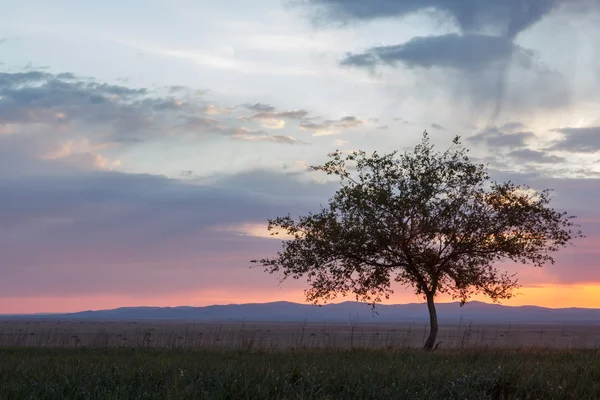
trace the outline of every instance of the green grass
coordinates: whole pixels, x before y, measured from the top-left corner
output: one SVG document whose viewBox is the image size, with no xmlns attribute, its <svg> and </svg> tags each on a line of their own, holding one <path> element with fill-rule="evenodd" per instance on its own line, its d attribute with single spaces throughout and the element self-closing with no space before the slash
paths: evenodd
<svg viewBox="0 0 600 400">
<path fill-rule="evenodd" d="M 418 350 L 302 350 L 268 351 L 217 349 L 187 351 L 151 349 L 96 349 L 0 348 L 0 399 L 204 399 L 485 399 L 600 399 L 600 350 L 553 350 L 531 349 L 509 350 L 447 350 L 429 353 Z"/>
</svg>

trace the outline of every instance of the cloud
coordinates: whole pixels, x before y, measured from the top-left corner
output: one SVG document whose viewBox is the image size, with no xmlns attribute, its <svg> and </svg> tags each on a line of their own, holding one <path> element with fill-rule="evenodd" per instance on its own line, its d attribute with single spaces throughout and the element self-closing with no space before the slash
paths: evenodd
<svg viewBox="0 0 600 400">
<path fill-rule="evenodd" d="M 255 103 L 253 104 L 245 104 L 244 107 L 250 110 L 262 112 L 271 112 L 275 111 L 275 107 L 274 107 L 270 105 L 259 103 Z"/>
<path fill-rule="evenodd" d="M 431 123 L 431 128 L 439 130 L 446 130 L 446 128 L 441 125 L 437 124 L 438 123 L 433 123 L 432 125 Z"/>
<path fill-rule="evenodd" d="M 204 130 L 205 128 L 218 126 L 219 122 L 217 119 L 208 117 L 203 117 L 191 116 L 186 118 L 185 123 L 181 126 L 183 126 L 187 129 L 192 131 L 200 129 L 200 130 Z"/>
<path fill-rule="evenodd" d="M 213 115 L 228 114 L 232 112 L 232 108 L 223 108 L 215 106 L 211 104 L 212 105 L 207 106 L 204 112 L 209 115 Z"/>
<path fill-rule="evenodd" d="M 503 125 L 503 126 L 499 128 L 502 131 L 506 131 L 513 132 L 519 130 L 523 130 L 527 127 L 522 123 L 520 122 L 510 122 Z"/>
<path fill-rule="evenodd" d="M 561 133 L 563 135 L 563 139 L 555 143 L 550 149 L 569 152 L 594 153 L 600 151 L 600 126 L 592 126 L 594 127 L 571 128 L 565 128 L 555 129 L 554 131 Z"/>
<path fill-rule="evenodd" d="M 300 124 L 300 128 L 304 130 L 309 130 L 314 131 L 313 136 L 324 136 L 336 134 L 340 133 L 342 129 L 350 129 L 359 127 L 364 125 L 365 121 L 361 120 L 354 116 L 345 116 L 338 120 L 326 120 L 320 123 L 308 122 Z"/>
<path fill-rule="evenodd" d="M 287 120 L 303 121 L 308 115 L 308 111 L 300 109 L 296 110 L 275 111 L 274 107 L 260 103 L 246 104 L 244 108 L 257 111 L 252 117 L 239 116 L 240 107 L 221 107 L 198 97 L 196 92 L 184 86 L 172 86 L 165 88 L 165 94 L 160 91 L 107 84 L 90 78 L 82 78 L 69 72 L 55 74 L 43 71 L 28 71 L 15 73 L 0 73 L 0 134 L 34 134 L 52 136 L 56 142 L 64 143 L 85 137 L 92 144 L 109 142 L 125 146 L 134 146 L 154 140 L 159 141 L 166 137 L 179 134 L 188 139 L 197 138 L 201 135 L 225 135 L 235 139 L 292 144 L 305 143 L 285 134 L 266 136 L 264 132 L 238 126 L 237 120 L 258 121 L 264 129 L 284 129 Z M 47 143 L 51 149 L 43 152 L 53 151 L 57 144 Z M 112 165 L 111 161 L 103 165 Z"/>
<path fill-rule="evenodd" d="M 576 3 L 585 3 L 587 0 L 545 0 L 541 1 L 519 0 L 463 0 L 459 1 L 447 0 L 371 0 L 367 2 L 360 0 L 307 0 L 300 3 L 309 6 L 317 6 L 313 17 L 316 23 L 321 24 L 331 21 L 366 20 L 395 17 L 405 17 L 412 14 L 428 12 L 439 18 L 452 20 L 462 32 L 476 32 L 491 31 L 494 35 L 512 38 L 535 24 L 562 5 Z"/>
<path fill-rule="evenodd" d="M 295 145 L 298 144 L 308 144 L 308 143 L 301 141 L 290 136 L 283 135 L 279 135 L 269 136 L 265 134 L 261 135 L 242 133 L 232 135 L 232 138 L 240 140 L 253 141 L 261 141 L 282 143 Z"/>
<path fill-rule="evenodd" d="M 255 111 L 260 111 L 252 116 L 245 116 L 239 117 L 240 120 L 251 121 L 259 121 L 261 126 L 262 127 L 268 129 L 283 129 L 286 125 L 286 120 L 296 120 L 301 121 L 308 118 L 309 112 L 302 109 L 298 110 L 275 111 L 275 108 L 271 106 L 258 103 L 253 104 L 246 104 L 245 108 Z"/>
<path fill-rule="evenodd" d="M 518 55 L 524 65 L 531 64 L 531 53 L 514 44 L 508 39 L 504 37 L 481 35 L 467 35 L 449 34 L 439 36 L 416 37 L 403 44 L 388 46 L 373 47 L 362 53 L 356 54 L 350 53 L 341 61 L 341 65 L 363 68 L 372 68 L 378 65 L 394 66 L 401 63 L 411 68 L 418 67 L 429 68 L 433 67 L 452 68 L 467 71 L 477 71 L 486 68 L 495 62 L 507 60 L 514 54 Z"/>
<path fill-rule="evenodd" d="M 170 93 L 174 93 L 184 91 L 188 89 L 184 86 L 180 85 L 173 85 L 168 88 Z"/>
<path fill-rule="evenodd" d="M 173 97 L 162 97 L 152 94 L 145 88 L 136 89 L 103 83 L 87 78 L 79 78 L 71 73 L 52 74 L 39 71 L 16 73 L 0 73 L 0 124 L 9 124 L 21 126 L 43 125 L 72 130 L 83 124 L 89 127 L 106 132 L 110 131 L 113 138 L 125 138 L 141 134 L 145 136 L 163 133 L 157 117 L 166 111 L 181 112 L 193 110 L 193 106 Z"/>
<path fill-rule="evenodd" d="M 382 66 L 426 69 L 432 83 L 431 90 L 436 90 L 442 85 L 452 85 L 453 95 L 466 96 L 479 112 L 486 110 L 490 112 L 488 119 L 492 123 L 503 111 L 508 103 L 512 109 L 551 109 L 567 104 L 569 100 L 564 77 L 544 64 L 534 52 L 521 46 L 515 42 L 516 37 L 555 11 L 575 15 L 585 15 L 593 10 L 600 11 L 600 3 L 596 1 L 580 0 L 545 0 L 541 1 L 519 0 L 467 0 L 463 1 L 445 0 L 376 0 L 364 2 L 360 0 L 302 0 L 294 3 L 302 4 L 313 11 L 313 21 L 320 25 L 335 21 L 341 22 L 401 18 L 416 14 L 425 14 L 442 23 L 450 21 L 455 24 L 457 31 L 436 36 L 418 36 L 400 44 L 371 47 L 363 51 L 346 53 L 340 62 L 341 66 L 359 68 L 374 73 L 376 68 Z"/>
<path fill-rule="evenodd" d="M 521 162 L 530 162 L 544 164 L 551 164 L 566 163 L 567 161 L 565 158 L 554 155 L 548 154 L 547 152 L 534 150 L 530 149 L 518 149 L 520 150 L 515 150 L 508 153 L 508 156 Z"/>
<path fill-rule="evenodd" d="M 186 183 L 154 175 L 95 172 L 0 179 L 0 184 L 6 191 L 0 198 L 0 272 L 5 277 L 0 283 L 0 297 L 53 296 L 95 294 L 127 294 L 134 297 L 143 293 L 175 293 L 182 290 L 201 290 L 216 286 L 228 287 L 250 283 L 260 286 L 262 275 L 248 270 L 249 260 L 277 250 L 280 245 L 277 241 L 219 231 L 220 226 L 253 227 L 266 226 L 266 219 L 289 213 L 304 213 L 316 207 L 331 193 L 332 186 L 299 180 L 300 174 L 285 174 L 266 171 L 248 171 L 242 174 L 217 176 L 211 184 Z"/>
<path fill-rule="evenodd" d="M 263 111 L 249 117 L 246 117 L 246 119 L 253 120 L 257 120 L 266 119 L 270 120 L 277 119 L 288 119 L 299 120 L 303 119 L 307 117 L 309 113 L 305 110 L 289 110 L 287 111 L 278 111 L 280 112 L 272 111 Z"/>
<path fill-rule="evenodd" d="M 475 135 L 466 139 L 469 141 L 475 143 L 481 143 L 491 147 L 503 147 L 516 149 L 526 147 L 529 141 L 536 138 L 536 135 L 532 132 L 527 131 L 510 133 L 501 130 L 496 127 L 489 127 Z"/>
<path fill-rule="evenodd" d="M 152 296 L 185 292 L 200 293 L 214 287 L 225 288 L 249 286 L 268 289 L 262 274 L 248 269 L 248 260 L 274 253 L 281 248 L 278 241 L 264 238 L 266 219 L 281 215 L 302 215 L 315 210 L 339 187 L 337 183 L 318 184 L 306 178 L 306 173 L 279 173 L 253 169 L 244 173 L 214 176 L 211 184 L 196 184 L 192 178 L 188 183 L 153 175 L 101 172 L 51 176 L 36 176 L 0 180 L 6 194 L 0 197 L 0 290 L 0 297 L 50 296 L 106 295 Z M 600 223 L 581 219 L 587 239 L 577 242 L 575 249 L 562 251 L 557 258 L 557 264 L 543 270 L 562 283 L 599 282 L 600 274 L 593 267 L 597 259 L 600 236 Z M 513 174 L 509 178 L 519 183 L 529 183 L 536 188 L 556 188 L 556 205 L 584 218 L 595 215 L 594 205 L 583 200 L 600 196 L 598 180 L 542 179 L 538 176 Z M 187 178 L 194 172 L 185 172 Z"/>
<path fill-rule="evenodd" d="M 281 129 L 286 126 L 284 125 L 286 124 L 284 120 L 274 119 L 262 119 L 261 122 L 261 126 L 268 129 Z"/>
<path fill-rule="evenodd" d="M 212 131 L 231 138 L 237 140 L 256 142 L 273 142 L 287 144 L 308 144 L 308 143 L 294 138 L 290 136 L 282 135 L 277 135 L 269 136 L 262 130 L 255 130 L 245 127 L 231 127 L 215 126 Z"/>
</svg>

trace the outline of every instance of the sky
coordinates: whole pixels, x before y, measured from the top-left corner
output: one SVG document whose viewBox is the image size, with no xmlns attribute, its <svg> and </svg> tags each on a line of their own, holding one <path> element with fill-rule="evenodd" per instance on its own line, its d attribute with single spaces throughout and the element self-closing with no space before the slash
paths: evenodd
<svg viewBox="0 0 600 400">
<path fill-rule="evenodd" d="M 72 0 L 0 0 L 0 313 L 61 312 L 143 305 L 172 306 L 304 300 L 305 281 L 283 282 L 250 265 L 249 260 L 274 255 L 282 243 L 266 233 L 266 219 L 282 215 L 302 215 L 320 208 L 340 185 L 308 167 L 327 161 L 327 154 L 333 150 L 404 151 L 417 145 L 424 129 L 439 148 L 447 146 L 459 134 L 474 160 L 488 164 L 492 178 L 554 189 L 554 206 L 577 216 L 586 237 L 556 255 L 556 264 L 543 267 L 505 265 L 520 274 L 519 295 L 503 304 L 557 307 L 600 307 L 600 213 L 596 201 L 600 196 L 600 53 L 600 0 L 253 0 L 194 1 L 190 0 L 143 0 L 88 2 Z M 422 302 L 410 289 L 398 286 L 388 303 Z"/>
</svg>

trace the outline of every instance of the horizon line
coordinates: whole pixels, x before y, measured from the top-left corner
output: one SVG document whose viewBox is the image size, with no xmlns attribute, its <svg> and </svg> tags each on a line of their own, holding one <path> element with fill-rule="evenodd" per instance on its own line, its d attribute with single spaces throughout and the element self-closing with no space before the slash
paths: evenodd
<svg viewBox="0 0 600 400">
<path fill-rule="evenodd" d="M 372 303 L 350 300 L 320 304 L 316 305 L 312 303 L 301 303 L 283 300 L 266 302 L 233 303 L 223 304 L 212 304 L 201 306 L 180 305 L 176 306 L 144 305 L 138 306 L 123 306 L 114 308 L 92 309 L 86 309 L 78 311 L 66 312 L 50 312 L 28 313 L 6 313 L 0 314 L 0 317 L 31 316 L 69 315 L 87 312 L 95 312 L 110 311 L 124 309 L 158 308 L 159 309 L 193 308 L 222 307 L 232 306 L 255 305 L 264 305 L 280 303 L 286 303 L 296 305 L 321 307 L 349 303 L 354 303 L 367 305 L 371 305 Z M 595 310 L 600 310 L 600 308 L 592 307 L 555 307 L 541 306 L 533 304 L 517 305 L 505 305 L 498 303 L 481 301 L 481 299 L 465 302 L 464 306 L 477 303 L 508 308 L 513 308 L 534 307 L 543 309 L 558 310 L 576 309 Z M 427 305 L 425 301 L 421 302 L 397 303 L 376 303 L 376 307 L 385 306 Z M 436 303 L 436 306 L 448 304 L 459 304 L 459 301 L 451 301 L 449 302 L 442 302 Z"/>
</svg>

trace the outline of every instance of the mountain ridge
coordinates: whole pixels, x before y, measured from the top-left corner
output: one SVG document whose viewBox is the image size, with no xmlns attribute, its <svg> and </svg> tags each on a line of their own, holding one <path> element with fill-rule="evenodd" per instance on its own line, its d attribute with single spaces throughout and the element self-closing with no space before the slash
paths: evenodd
<svg viewBox="0 0 600 400">
<path fill-rule="evenodd" d="M 71 313 L 55 313 L 8 315 L 0 316 L 5 319 L 40 319 L 121 320 L 142 320 L 216 322 L 305 322 L 348 323 L 426 323 L 428 319 L 426 303 L 388 304 L 378 304 L 373 314 L 370 304 L 353 301 L 328 304 L 319 307 L 309 304 L 284 301 L 263 303 L 219 304 L 199 307 L 189 306 L 177 306 L 171 307 L 149 306 L 124 307 L 102 310 L 88 310 Z M 461 308 L 458 302 L 441 303 L 437 305 L 439 323 L 543 323 L 600 324 L 600 309 L 579 307 L 557 308 L 549 308 L 532 305 L 510 306 L 473 301 Z"/>
</svg>

